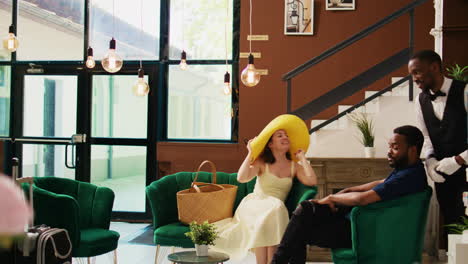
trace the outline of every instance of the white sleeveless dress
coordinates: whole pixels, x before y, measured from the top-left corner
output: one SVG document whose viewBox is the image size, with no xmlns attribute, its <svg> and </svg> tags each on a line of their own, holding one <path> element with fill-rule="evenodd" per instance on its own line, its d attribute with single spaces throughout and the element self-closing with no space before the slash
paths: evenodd
<svg viewBox="0 0 468 264">
<path fill-rule="evenodd" d="M 219 233 L 219 237 L 215 242 L 215 246 L 210 246 L 210 249 L 228 254 L 231 259 L 240 259 L 246 256 L 249 250 L 258 247 L 273 246 L 279 244 L 289 221 L 288 211 L 284 203 L 292 185 L 292 177 L 280 178 L 270 172 L 267 164 L 265 164 L 265 170 L 262 175 L 258 175 L 253 193 L 247 195 L 241 202 L 235 212 L 233 218 L 228 218 L 214 223 Z M 291 162 L 291 175 L 293 175 L 294 169 L 294 162 Z"/>
</svg>

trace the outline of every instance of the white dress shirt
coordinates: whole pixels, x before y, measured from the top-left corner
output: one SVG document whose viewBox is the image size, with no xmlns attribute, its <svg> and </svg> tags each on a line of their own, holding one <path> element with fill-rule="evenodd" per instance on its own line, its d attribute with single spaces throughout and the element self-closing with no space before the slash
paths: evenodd
<svg viewBox="0 0 468 264">
<path fill-rule="evenodd" d="M 446 94 L 447 96 L 438 96 L 435 100 L 431 101 L 434 111 L 435 116 L 440 120 L 442 120 L 448 96 L 450 89 L 452 83 L 452 79 L 444 77 L 444 81 L 440 90 L 442 92 Z M 416 107 L 417 122 L 419 123 L 417 125 L 421 130 L 424 136 L 425 152 L 426 159 L 429 155 L 434 153 L 434 149 L 426 126 L 422 112 L 421 107 L 419 100 L 419 93 L 415 101 Z M 465 111 L 468 111 L 468 83 L 464 89 L 464 99 Z M 466 149 L 464 152 L 459 154 L 468 164 L 468 152 Z"/>
</svg>

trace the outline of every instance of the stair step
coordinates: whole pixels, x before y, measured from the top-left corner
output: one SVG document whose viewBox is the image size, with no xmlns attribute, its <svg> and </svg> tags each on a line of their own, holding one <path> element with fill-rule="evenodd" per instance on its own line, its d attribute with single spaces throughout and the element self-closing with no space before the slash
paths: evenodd
<svg viewBox="0 0 468 264">
<path fill-rule="evenodd" d="M 369 114 L 370 119 L 374 121 L 376 139 L 375 143 L 376 151 L 376 157 L 385 158 L 388 150 L 388 139 L 392 136 L 394 128 L 403 125 L 416 124 L 416 115 L 414 109 L 414 103 L 409 101 L 407 95 L 404 96 L 394 96 L 382 97 L 378 100 L 380 105 L 378 113 L 373 114 Z M 348 124 L 347 128 L 334 130 L 328 129 L 320 130 L 310 136 L 310 146 L 306 155 L 308 157 L 363 157 L 364 153 L 363 148 L 359 140 L 360 134 L 356 127 L 348 120 L 348 116 L 340 119 L 337 123 L 342 124 L 342 120 L 347 120 Z M 347 106 L 342 106 L 343 110 Z"/>
<path fill-rule="evenodd" d="M 320 129 L 323 130 L 335 130 L 340 129 L 339 122 L 335 121 Z M 311 121 L 311 128 L 312 128 L 328 120 L 316 119 Z M 338 121 L 340 121 L 339 119 Z"/>
<path fill-rule="evenodd" d="M 365 97 L 366 99 L 377 93 L 379 91 L 365 91 Z M 374 99 L 377 100 L 379 99 Z"/>
<path fill-rule="evenodd" d="M 392 94 L 399 96 L 404 95 L 408 95 L 408 89 L 409 83 L 410 82 L 406 81 L 393 89 Z M 417 87 L 416 83 L 413 82 L 413 93 L 415 96 L 420 92 L 418 87 Z M 393 77 L 391 78 L 392 84 L 402 79 L 404 77 Z"/>
<path fill-rule="evenodd" d="M 340 113 L 350 108 L 351 107 L 353 106 L 351 105 L 339 105 L 338 108 L 338 113 Z M 366 107 L 360 107 L 356 109 L 352 112 L 360 112 L 364 113 L 366 109 L 364 108 Z"/>
<path fill-rule="evenodd" d="M 371 113 L 369 114 L 375 113 L 379 111 L 379 103 L 378 99 L 375 99 L 375 100 L 368 102 L 366 105 L 362 106 L 352 112 Z M 339 105 L 338 108 L 338 112 L 340 113 L 346 110 L 351 107 L 353 106 L 349 105 Z"/>
</svg>

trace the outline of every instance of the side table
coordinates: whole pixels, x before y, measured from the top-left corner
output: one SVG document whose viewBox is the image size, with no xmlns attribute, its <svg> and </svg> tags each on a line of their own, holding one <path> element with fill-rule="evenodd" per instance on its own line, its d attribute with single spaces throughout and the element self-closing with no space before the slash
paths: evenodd
<svg viewBox="0 0 468 264">
<path fill-rule="evenodd" d="M 174 253 L 168 255 L 168 260 L 177 263 L 184 264 L 188 264 L 201 263 L 205 264 L 222 263 L 228 260 L 229 260 L 229 256 L 226 254 L 218 252 L 213 251 L 209 251 L 207 256 L 198 256 L 196 255 L 196 251 L 183 251 Z"/>
</svg>

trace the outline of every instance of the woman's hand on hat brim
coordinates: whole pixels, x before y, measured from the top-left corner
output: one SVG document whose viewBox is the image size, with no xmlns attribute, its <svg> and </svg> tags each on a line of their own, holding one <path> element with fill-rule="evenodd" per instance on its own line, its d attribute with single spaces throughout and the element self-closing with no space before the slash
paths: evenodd
<svg viewBox="0 0 468 264">
<path fill-rule="evenodd" d="M 302 149 L 299 149 L 295 154 L 295 155 L 297 159 L 297 160 L 302 161 L 306 160 L 305 153 Z"/>
<path fill-rule="evenodd" d="M 251 142 L 257 137 L 253 137 L 255 138 L 249 140 L 247 143 L 247 149 L 250 154 L 251 152 Z"/>
</svg>

